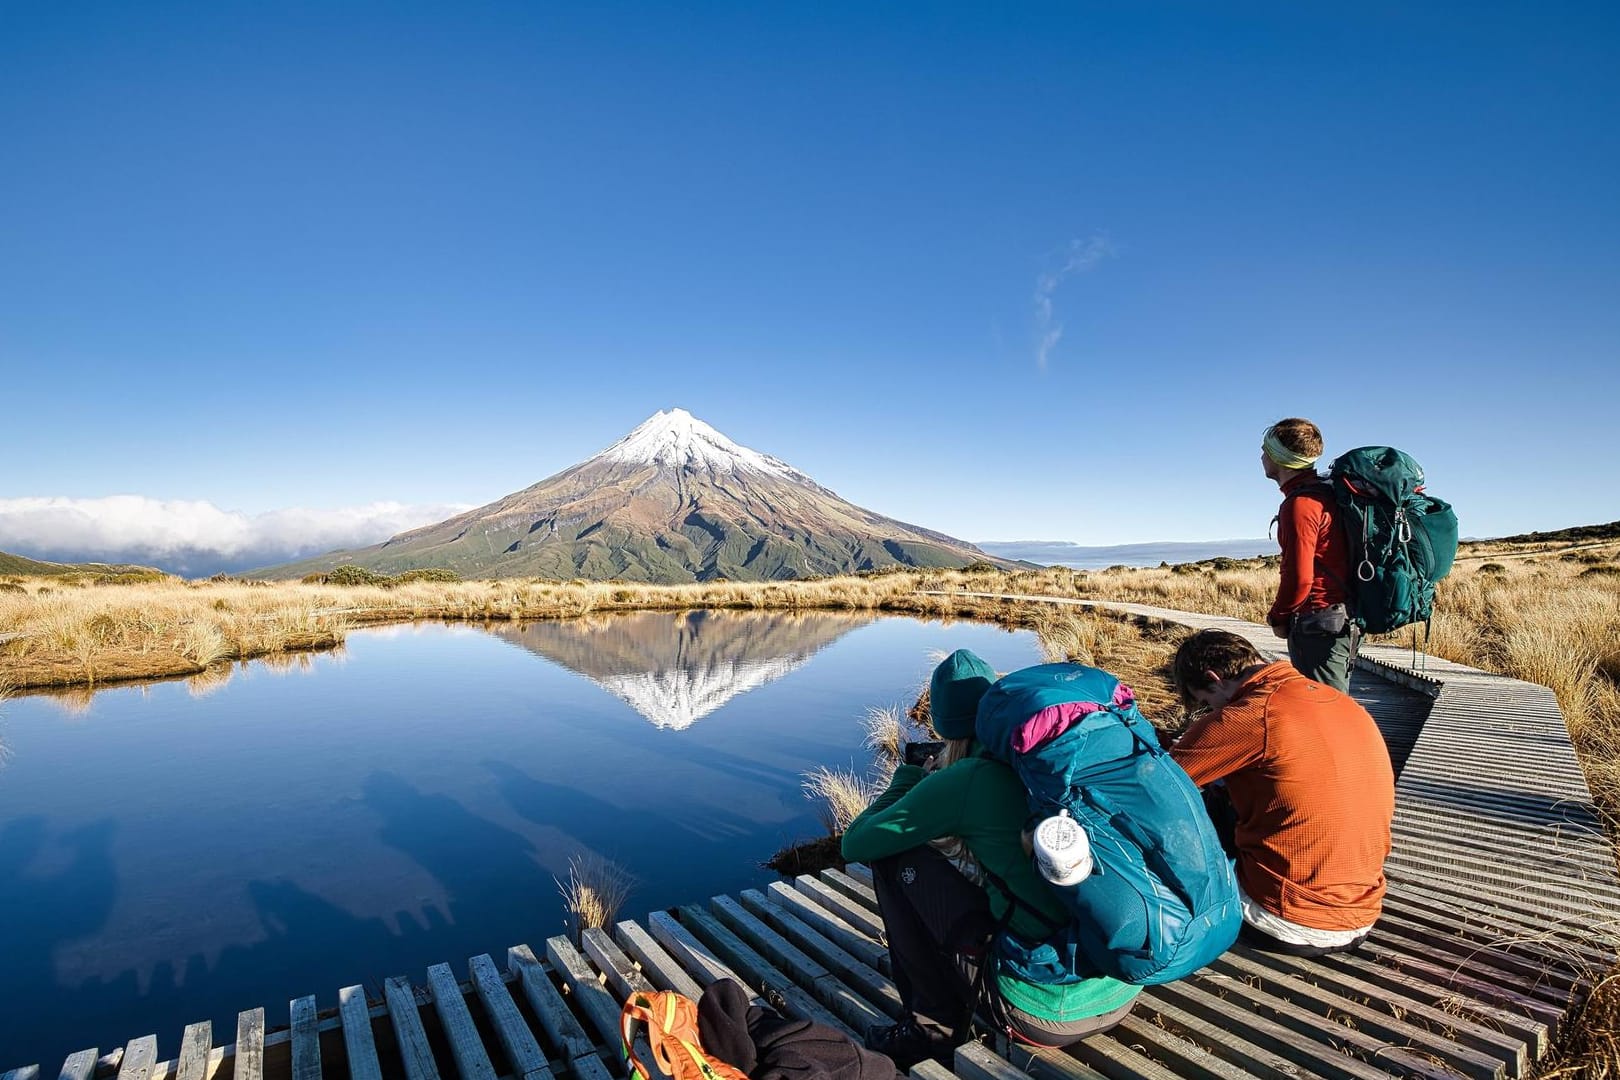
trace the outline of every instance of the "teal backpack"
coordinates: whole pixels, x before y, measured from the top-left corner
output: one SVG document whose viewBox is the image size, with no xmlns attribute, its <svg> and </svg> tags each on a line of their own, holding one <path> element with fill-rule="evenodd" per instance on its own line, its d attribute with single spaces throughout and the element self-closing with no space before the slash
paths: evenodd
<svg viewBox="0 0 1620 1080">
<path fill-rule="evenodd" d="M 1390 447 L 1368 446 L 1348 451 L 1333 462 L 1328 475 L 1350 547 L 1354 581 L 1344 583 L 1353 594 L 1351 607 L 1355 621 L 1365 633 L 1385 633 L 1409 624 L 1431 620 L 1437 582 L 1449 573 L 1458 548 L 1458 522 L 1450 504 L 1423 493 L 1424 475 L 1421 466 L 1406 453 Z"/>
<path fill-rule="evenodd" d="M 1029 826 L 1065 810 L 1081 825 L 1089 839 L 1094 870 L 1077 884 L 1053 886 L 1072 916 L 1040 942 L 1025 941 L 1002 926 L 993 944 L 999 972 L 1033 984 L 1068 984 L 1101 974 L 1138 985 L 1170 982 L 1205 966 L 1234 944 L 1242 922 L 1236 880 L 1196 786 L 1160 745 L 1154 730 L 1136 708 L 1132 691 L 1107 671 L 1075 664 L 1047 664 L 1014 671 L 996 682 L 980 701 L 975 732 L 987 755 L 1010 764 L 1029 790 Z"/>
</svg>

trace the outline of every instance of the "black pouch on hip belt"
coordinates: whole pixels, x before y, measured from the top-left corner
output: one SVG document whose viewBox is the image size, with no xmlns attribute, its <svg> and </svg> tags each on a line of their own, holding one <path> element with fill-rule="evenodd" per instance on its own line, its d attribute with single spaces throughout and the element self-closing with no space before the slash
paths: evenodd
<svg viewBox="0 0 1620 1080">
<path fill-rule="evenodd" d="M 1344 633 L 1349 622 L 1349 614 L 1345 604 L 1339 603 L 1314 611 L 1294 614 L 1291 627 L 1293 633 L 1310 636 L 1338 637 Z"/>
</svg>

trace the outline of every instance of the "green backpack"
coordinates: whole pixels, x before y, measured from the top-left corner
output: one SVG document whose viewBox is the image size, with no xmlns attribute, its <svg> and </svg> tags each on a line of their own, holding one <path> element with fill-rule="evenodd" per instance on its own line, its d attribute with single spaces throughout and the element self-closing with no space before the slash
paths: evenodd
<svg viewBox="0 0 1620 1080">
<path fill-rule="evenodd" d="M 1415 622 L 1428 622 L 1432 615 L 1436 583 L 1449 573 L 1456 554 L 1459 536 L 1457 519 L 1450 504 L 1423 493 L 1424 475 L 1421 466 L 1406 453 L 1390 447 L 1370 446 L 1348 451 L 1334 461 L 1328 473 L 1352 556 L 1354 581 L 1347 583 L 1353 594 L 1352 610 L 1355 621 L 1366 633 L 1384 633 Z"/>
</svg>

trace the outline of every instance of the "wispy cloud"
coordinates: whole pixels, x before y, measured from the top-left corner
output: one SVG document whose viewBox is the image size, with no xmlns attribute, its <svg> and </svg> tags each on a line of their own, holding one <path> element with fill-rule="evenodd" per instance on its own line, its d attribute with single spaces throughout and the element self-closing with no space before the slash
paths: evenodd
<svg viewBox="0 0 1620 1080">
<path fill-rule="evenodd" d="M 1050 354 L 1063 336 L 1063 323 L 1055 321 L 1053 297 L 1061 284 L 1072 275 L 1090 270 L 1115 252 L 1106 236 L 1094 235 L 1088 238 L 1072 240 L 1065 252 L 1065 258 L 1061 268 L 1041 273 L 1037 279 L 1034 297 L 1035 318 L 1036 354 L 1037 366 L 1044 371 L 1047 367 Z"/>
<path fill-rule="evenodd" d="M 223 510 L 206 501 L 161 501 L 133 494 L 93 499 L 52 497 L 0 499 L 0 550 L 55 561 L 139 562 L 190 576 L 269 565 L 332 550 L 374 544 L 404 530 L 440 521 L 472 507 L 456 504 L 410 506 L 389 501 L 329 510 L 294 508 L 254 514 Z"/>
</svg>

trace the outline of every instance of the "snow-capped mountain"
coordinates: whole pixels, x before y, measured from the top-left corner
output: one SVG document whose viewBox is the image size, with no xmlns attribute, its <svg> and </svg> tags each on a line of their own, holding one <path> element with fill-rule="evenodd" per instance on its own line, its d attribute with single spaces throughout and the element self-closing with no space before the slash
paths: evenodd
<svg viewBox="0 0 1620 1080">
<path fill-rule="evenodd" d="M 899 565 L 957 567 L 992 558 L 968 543 L 854 506 L 781 460 L 739 445 L 681 408 L 659 412 L 601 452 L 520 492 L 437 524 L 401 533 L 380 545 L 306 560 L 269 571 L 270 576 L 296 576 L 348 563 L 386 572 L 445 566 L 467 577 L 528 577 L 604 579 L 670 583 L 717 579 L 746 580 L 795 579 Z"/>
</svg>

